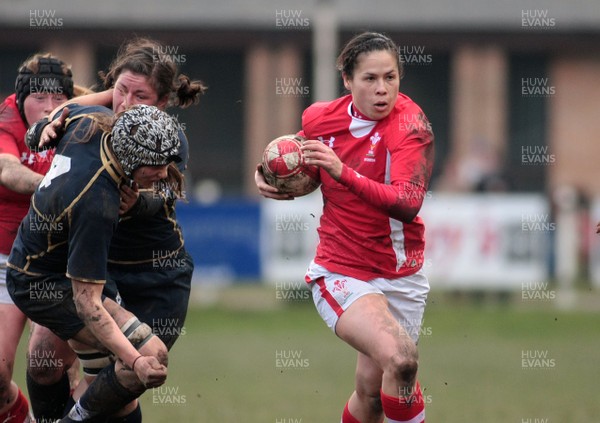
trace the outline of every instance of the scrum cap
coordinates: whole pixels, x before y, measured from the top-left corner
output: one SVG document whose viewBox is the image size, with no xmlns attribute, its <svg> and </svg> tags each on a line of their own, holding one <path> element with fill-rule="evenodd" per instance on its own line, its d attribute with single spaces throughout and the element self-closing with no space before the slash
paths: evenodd
<svg viewBox="0 0 600 423">
<path fill-rule="evenodd" d="M 37 59 L 38 67 L 38 71 L 35 73 L 25 65 L 20 68 L 18 74 L 15 85 L 15 89 L 18 109 L 23 120 L 27 125 L 27 122 L 24 111 L 24 101 L 31 93 L 37 93 L 64 94 L 70 100 L 73 96 L 73 86 L 72 73 L 70 69 L 63 70 L 64 62 L 58 59 L 51 57 L 41 57 Z"/>
<path fill-rule="evenodd" d="M 177 154 L 180 146 L 179 131 L 180 126 L 177 120 L 173 117 L 153 106 L 143 105 L 137 105 L 121 114 L 113 125 L 112 134 L 112 147 L 126 175 L 131 178 L 134 170 L 141 166 L 165 165 L 173 161 L 181 161 Z"/>
</svg>

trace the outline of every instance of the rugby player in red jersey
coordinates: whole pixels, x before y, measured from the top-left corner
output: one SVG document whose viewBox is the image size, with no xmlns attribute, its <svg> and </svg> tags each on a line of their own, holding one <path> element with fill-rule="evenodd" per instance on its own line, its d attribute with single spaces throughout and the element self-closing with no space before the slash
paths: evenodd
<svg viewBox="0 0 600 423">
<path fill-rule="evenodd" d="M 338 65 L 345 87 L 351 93 L 333 101 L 315 103 L 303 112 L 301 134 L 307 138 L 302 148 L 307 163 L 320 167 L 321 187 L 324 203 L 319 229 L 319 242 L 314 260 L 310 264 L 305 278 L 310 287 L 317 310 L 329 327 L 343 340 L 358 351 L 355 388 L 342 413 L 342 423 L 382 422 L 385 416 L 389 422 L 425 422 L 424 401 L 417 378 L 418 359 L 417 342 L 429 286 L 422 269 L 424 254 L 424 224 L 418 213 L 426 196 L 433 165 L 433 134 L 425 114 L 410 98 L 399 92 L 402 65 L 397 46 L 385 35 L 368 32 L 356 36 L 346 44 L 338 58 Z M 254 179 L 262 196 L 281 200 L 291 198 L 267 185 L 259 165 Z"/>
</svg>

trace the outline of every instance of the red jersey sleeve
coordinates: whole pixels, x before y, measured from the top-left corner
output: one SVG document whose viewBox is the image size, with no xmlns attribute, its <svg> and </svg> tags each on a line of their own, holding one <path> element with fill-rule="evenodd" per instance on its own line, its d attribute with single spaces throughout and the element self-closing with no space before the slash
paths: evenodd
<svg viewBox="0 0 600 423">
<path fill-rule="evenodd" d="M 17 137 L 24 131 L 22 131 L 25 127 L 15 105 L 13 100 L 10 96 L 0 106 L 0 154 L 10 154 L 20 159 L 20 151 L 17 143 L 19 142 Z"/>
<path fill-rule="evenodd" d="M 373 206 L 387 211 L 390 217 L 405 222 L 411 222 L 417 215 L 426 196 L 432 171 L 434 154 L 433 135 L 429 122 L 424 114 L 417 105 L 412 103 L 400 112 L 395 109 L 395 115 L 391 116 L 387 124 L 385 141 L 389 153 L 388 176 L 389 180 L 384 183 L 380 183 L 363 176 L 344 164 L 341 177 L 339 182 L 362 199 Z"/>
</svg>

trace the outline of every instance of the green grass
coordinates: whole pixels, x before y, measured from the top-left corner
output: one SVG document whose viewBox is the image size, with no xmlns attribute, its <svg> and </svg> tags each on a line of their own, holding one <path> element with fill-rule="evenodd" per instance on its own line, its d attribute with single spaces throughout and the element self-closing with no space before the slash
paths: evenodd
<svg viewBox="0 0 600 423">
<path fill-rule="evenodd" d="M 191 307 L 184 333 L 170 354 L 169 379 L 160 390 L 148 391 L 142 398 L 144 421 L 149 423 L 200 422 L 339 422 L 342 408 L 353 388 L 355 352 L 334 336 L 319 318 L 310 301 L 290 304 L 275 300 L 274 289 L 234 288 L 218 295 L 213 305 Z M 508 304 L 504 306 L 477 305 L 467 301 L 455 302 L 440 294 L 433 296 L 427 308 L 420 346 L 420 378 L 427 405 L 427 422 L 471 422 L 540 422 L 600 422 L 600 404 L 597 400 L 600 372 L 598 357 L 600 349 L 600 312 L 561 312 L 551 304 Z M 522 354 L 545 355 L 546 360 L 533 363 L 534 368 L 523 367 Z M 23 385 L 23 360 L 18 360 L 15 379 Z"/>
<path fill-rule="evenodd" d="M 423 338 L 420 344 L 421 378 L 431 400 L 427 413 L 430 421 L 445 422 L 477 421 L 484 422 L 518 422 L 527 421 L 572 422 L 600 422 L 600 405 L 597 400 L 597 390 L 600 368 L 594 364 L 600 347 L 600 315 L 596 313 L 565 313 L 550 309 L 546 310 L 514 309 L 513 307 L 490 309 L 468 306 L 454 307 L 430 305 L 425 322 L 433 328 L 431 336 Z M 523 366 L 523 355 L 543 355 L 546 360 L 531 360 L 529 366 Z"/>
</svg>

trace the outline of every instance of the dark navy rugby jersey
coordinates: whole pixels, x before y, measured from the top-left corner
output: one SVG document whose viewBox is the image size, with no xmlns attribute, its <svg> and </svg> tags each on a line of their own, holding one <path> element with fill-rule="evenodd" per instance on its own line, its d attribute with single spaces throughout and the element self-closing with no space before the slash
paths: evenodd
<svg viewBox="0 0 600 423">
<path fill-rule="evenodd" d="M 86 142 L 82 142 L 82 137 L 92 121 L 87 115 L 94 113 L 113 114 L 110 109 L 100 106 L 85 107 L 69 104 L 70 116 L 64 135 L 57 146 L 56 153 L 50 169 L 34 193 L 28 214 L 22 222 L 8 261 L 11 267 L 30 274 L 64 273 L 71 278 L 87 282 L 103 283 L 106 279 L 108 252 L 111 240 L 119 219 L 119 185 L 124 177 L 123 171 L 108 146 L 108 134 L 99 130 Z"/>
<path fill-rule="evenodd" d="M 136 215 L 122 217 L 113 238 L 109 253 L 109 269 L 111 264 L 124 265 L 151 264 L 157 259 L 173 256 L 183 247 L 184 243 L 181 229 L 176 220 L 175 207 L 175 199 L 166 192 L 150 194 L 151 201 L 156 201 L 160 198 L 160 204 L 157 211 L 150 215 Z M 180 146 L 178 155 L 181 159 L 176 163 L 181 173 L 185 171 L 189 156 L 189 148 L 187 138 L 182 130 L 179 131 Z"/>
</svg>

